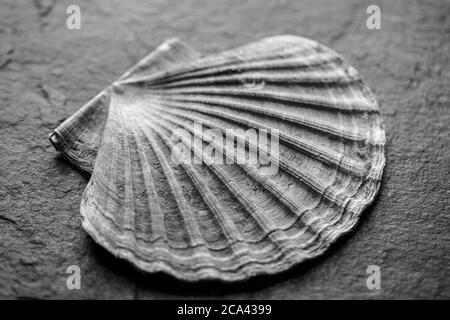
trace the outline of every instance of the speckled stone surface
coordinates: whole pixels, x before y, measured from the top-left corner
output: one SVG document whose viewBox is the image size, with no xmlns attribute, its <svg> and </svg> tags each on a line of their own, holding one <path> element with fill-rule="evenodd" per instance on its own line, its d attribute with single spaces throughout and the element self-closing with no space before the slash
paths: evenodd
<svg viewBox="0 0 450 320">
<path fill-rule="evenodd" d="M 358 298 L 450 298 L 450 56 L 450 3 L 446 1 L 244 1 L 128 1 L 0 1 L 0 298 L 84 298 L 162 299 L 167 298 L 347 299 Z M 381 189 L 376 201 L 364 214 L 357 228 L 336 244 L 322 257 L 303 264 L 281 275 L 259 278 L 231 285 L 213 282 L 190 284 L 177 281 L 163 274 L 146 275 L 134 270 L 127 262 L 116 259 L 94 243 L 82 228 L 79 207 L 81 195 L 88 179 L 63 160 L 47 141 L 48 133 L 92 97 L 165 39 L 176 36 L 203 52 L 212 53 L 275 34 L 294 34 L 309 37 L 335 49 L 357 68 L 377 95 L 386 129 L 387 141 L 387 161 Z M 378 4 L 381 9 L 382 30 L 367 30 L 366 25 L 366 9 L 369 4 Z M 65 25 L 67 7 L 76 3 L 81 7 L 82 30 L 68 30 Z M 67 290 L 65 268 L 75 264 L 81 267 L 81 290 Z M 366 286 L 368 264 L 381 267 L 381 290 L 369 290 Z"/>
</svg>

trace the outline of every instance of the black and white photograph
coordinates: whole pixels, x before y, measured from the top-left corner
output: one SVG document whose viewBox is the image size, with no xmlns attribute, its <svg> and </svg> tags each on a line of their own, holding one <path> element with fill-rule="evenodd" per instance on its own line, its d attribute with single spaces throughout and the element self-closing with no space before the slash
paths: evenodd
<svg viewBox="0 0 450 320">
<path fill-rule="evenodd" d="M 272 317 L 284 307 L 275 300 L 424 300 L 450 300 L 450 0 L 247 0 L 243 1 L 221 0 L 0 0 L 0 300 L 171 300 L 163 314 L 179 319 Z"/>
</svg>

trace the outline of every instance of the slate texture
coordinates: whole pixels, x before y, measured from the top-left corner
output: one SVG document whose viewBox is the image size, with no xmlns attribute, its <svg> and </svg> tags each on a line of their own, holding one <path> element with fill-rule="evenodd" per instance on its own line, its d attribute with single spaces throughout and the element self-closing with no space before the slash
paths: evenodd
<svg viewBox="0 0 450 320">
<path fill-rule="evenodd" d="M 356 0 L 296 1 L 214 1 L 206 0 L 102 1 L 0 0 L 0 298 L 74 299 L 87 298 L 99 299 L 234 298 L 312 299 L 325 298 L 337 299 L 450 298 L 450 56 L 450 1 L 360 1 Z M 259 278 L 231 285 L 214 282 L 192 284 L 180 282 L 162 274 L 146 275 L 134 270 L 127 262 L 116 259 L 94 243 L 81 227 L 79 209 L 80 197 L 89 177 L 82 175 L 61 158 L 47 140 L 48 133 L 97 93 L 165 39 L 175 36 L 202 52 L 213 53 L 275 34 L 294 34 L 312 38 L 338 51 L 357 68 L 377 95 L 387 134 L 387 161 L 381 189 L 376 201 L 364 214 L 357 228 L 336 244 L 322 257 L 303 264 L 281 275 Z M 381 7 L 382 30 L 370 30 L 366 27 L 367 7 L 372 3 Z M 75 3 L 81 7 L 81 30 L 66 29 L 66 7 Z M 381 290 L 369 290 L 366 285 L 368 265 L 378 265 L 381 269 Z M 68 290 L 66 268 L 77 264 L 81 269 L 81 290 Z"/>
</svg>

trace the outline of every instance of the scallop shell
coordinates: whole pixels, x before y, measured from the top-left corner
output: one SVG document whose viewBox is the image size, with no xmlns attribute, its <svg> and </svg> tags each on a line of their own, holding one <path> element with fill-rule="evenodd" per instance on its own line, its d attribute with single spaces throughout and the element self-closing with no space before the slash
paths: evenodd
<svg viewBox="0 0 450 320">
<path fill-rule="evenodd" d="M 102 92 L 56 129 L 50 137 L 54 145 L 76 166 L 93 174 L 82 197 L 81 210 L 84 229 L 100 244 L 116 256 L 123 258 L 146 272 L 164 271 L 182 280 L 217 279 L 227 281 L 243 280 L 256 275 L 277 273 L 303 261 L 320 255 L 340 236 L 354 227 L 361 213 L 373 200 L 378 190 L 385 161 L 384 153 L 385 135 L 376 100 L 355 69 L 347 65 L 337 53 L 314 41 L 296 36 L 275 36 L 218 54 L 203 57 L 177 40 L 166 42 Z M 218 164 L 208 160 L 202 148 L 205 142 L 191 146 L 193 133 L 208 135 L 207 129 L 214 129 L 222 134 L 228 129 L 251 129 L 272 133 L 271 139 L 278 142 L 278 154 L 271 151 L 264 159 L 278 166 L 275 173 L 263 174 L 263 163 Z M 172 156 L 177 143 L 192 148 L 190 154 L 198 161 L 177 163 Z M 254 142 L 246 141 L 246 151 L 255 150 Z M 173 133 L 181 128 L 178 140 L 174 140 Z M 219 142 L 208 136 L 211 145 Z"/>
</svg>

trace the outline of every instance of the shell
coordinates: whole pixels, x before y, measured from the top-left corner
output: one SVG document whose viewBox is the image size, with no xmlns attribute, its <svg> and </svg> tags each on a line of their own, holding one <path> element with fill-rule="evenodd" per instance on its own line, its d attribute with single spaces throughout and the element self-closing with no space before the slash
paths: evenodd
<svg viewBox="0 0 450 320">
<path fill-rule="evenodd" d="M 146 272 L 164 271 L 182 280 L 217 279 L 227 281 L 243 280 L 261 274 L 274 274 L 321 254 L 340 236 L 354 227 L 361 213 L 373 200 L 379 188 L 385 160 L 384 153 L 385 135 L 376 100 L 355 69 L 347 65 L 337 53 L 314 41 L 296 36 L 276 36 L 218 54 L 203 57 L 177 40 L 168 41 L 98 95 L 53 132 L 50 140 L 72 163 L 93 174 L 82 197 L 81 210 L 85 230 L 100 244 L 115 255 L 125 259 Z M 212 145 L 217 146 L 205 129 L 214 129 L 222 134 L 228 129 L 253 129 L 274 133 L 271 138 L 279 142 L 278 155 L 271 149 L 264 160 L 277 165 L 276 173 L 262 174 L 263 163 L 217 164 L 207 161 L 209 156 L 202 154 L 203 143 L 194 145 L 191 153 L 196 160 L 203 156 L 204 161 L 177 163 L 172 156 L 175 146 L 190 144 L 193 133 L 202 133 Z M 249 153 L 255 150 L 255 144 L 249 140 L 245 145 Z M 173 132 L 181 128 L 179 135 L 174 141 Z"/>
</svg>

